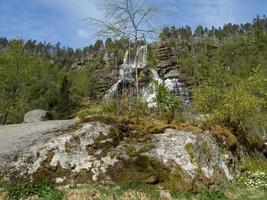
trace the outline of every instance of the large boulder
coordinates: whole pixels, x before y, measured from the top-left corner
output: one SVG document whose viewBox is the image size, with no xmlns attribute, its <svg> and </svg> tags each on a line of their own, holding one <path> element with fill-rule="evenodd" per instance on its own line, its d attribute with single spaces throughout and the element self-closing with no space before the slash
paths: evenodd
<svg viewBox="0 0 267 200">
<path fill-rule="evenodd" d="M 173 126 L 162 128 L 156 128 L 145 134 L 139 132 L 128 125 L 118 123 L 114 121 L 102 120 L 93 120 L 79 125 L 67 130 L 61 130 L 54 133 L 54 137 L 45 142 L 36 143 L 30 148 L 19 154 L 6 168 L 6 179 L 23 178 L 28 181 L 49 180 L 64 185 L 72 184 L 95 183 L 114 184 L 131 180 L 138 180 L 150 184 L 156 184 L 162 188 L 180 191 L 197 190 L 205 186 L 221 185 L 226 183 L 234 178 L 238 164 L 238 159 L 233 150 L 230 146 L 236 145 L 237 141 L 232 141 L 229 147 L 227 137 L 223 136 L 221 138 L 210 130 L 193 131 L 195 130 L 178 129 Z M 222 144 L 218 140 L 226 140 Z"/>
<path fill-rule="evenodd" d="M 35 109 L 35 110 L 30 111 L 25 114 L 24 117 L 24 122 L 27 123 L 38 122 L 42 121 L 51 120 L 52 118 L 52 114 L 47 111 L 39 109 Z"/>
</svg>

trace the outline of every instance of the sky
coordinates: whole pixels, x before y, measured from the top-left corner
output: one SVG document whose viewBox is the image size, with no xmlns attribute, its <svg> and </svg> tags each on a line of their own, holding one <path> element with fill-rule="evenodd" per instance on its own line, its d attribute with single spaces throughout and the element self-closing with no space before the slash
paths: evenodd
<svg viewBox="0 0 267 200">
<path fill-rule="evenodd" d="M 103 0 L 0 0 L 0 37 L 25 39 L 33 39 L 44 42 L 49 42 L 53 43 L 60 42 L 63 46 L 75 48 L 81 48 L 87 46 L 95 41 L 95 27 L 84 19 L 91 17 L 99 18 L 103 18 L 103 13 L 99 6 Z M 163 13 L 157 23 L 168 26 L 174 25 L 178 27 L 188 25 L 194 29 L 199 24 L 207 27 L 216 26 L 214 27 L 222 26 L 226 23 L 242 23 L 251 22 L 253 18 L 259 15 L 267 15 L 267 0 L 148 0 L 151 4 L 163 8 Z"/>
</svg>

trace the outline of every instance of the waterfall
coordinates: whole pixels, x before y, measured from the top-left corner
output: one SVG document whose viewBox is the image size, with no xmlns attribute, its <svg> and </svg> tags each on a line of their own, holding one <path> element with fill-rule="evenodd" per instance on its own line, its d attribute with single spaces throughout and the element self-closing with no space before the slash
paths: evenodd
<svg viewBox="0 0 267 200">
<path fill-rule="evenodd" d="M 185 83 L 176 78 L 169 78 L 165 80 L 162 80 L 159 76 L 156 70 L 152 69 L 150 69 L 150 71 L 152 75 L 152 80 L 148 87 L 147 88 L 143 88 L 142 92 L 145 100 L 150 108 L 155 107 L 157 106 L 156 101 L 156 86 L 154 82 L 156 81 L 158 84 L 162 84 L 169 89 L 169 90 L 174 92 L 176 96 L 180 98 L 183 103 L 186 104 L 190 103 L 190 97 L 188 89 L 185 84 Z"/>
<path fill-rule="evenodd" d="M 172 78 L 174 79 L 166 79 L 164 82 L 165 86 L 170 90 L 174 92 L 176 95 L 177 96 L 181 99 L 183 103 L 188 104 L 186 103 L 190 103 L 190 98 L 189 91 L 184 82 L 183 82 L 176 78 Z"/>
<path fill-rule="evenodd" d="M 178 76 L 177 77 L 161 79 L 158 73 L 155 69 L 149 69 L 152 76 L 152 80 L 147 87 L 141 88 L 141 91 L 143 95 L 144 99 L 147 103 L 149 107 L 156 107 L 156 89 L 155 80 L 159 84 L 164 84 L 169 90 L 175 92 L 176 96 L 180 98 L 184 104 L 190 103 L 190 98 L 189 91 L 184 82 L 180 80 Z M 118 81 L 114 84 L 111 87 L 105 94 L 104 99 L 109 99 L 113 97 L 120 88 L 122 84 L 135 82 L 134 73 L 136 65 L 138 69 L 142 69 L 146 67 L 147 63 L 147 45 L 139 47 L 134 59 L 135 60 L 131 59 L 129 51 L 126 51 L 124 56 L 123 63 L 120 67 Z"/>
<path fill-rule="evenodd" d="M 105 99 L 109 99 L 113 96 L 114 96 L 117 91 L 118 91 L 120 84 L 124 84 L 126 82 L 124 81 L 131 82 L 135 82 L 135 80 L 132 73 L 134 68 L 142 68 L 146 67 L 147 61 L 147 45 L 144 45 L 137 49 L 137 52 L 134 60 L 131 59 L 130 54 L 128 50 L 126 51 L 124 56 L 123 63 L 120 67 L 118 81 L 113 85 L 111 87 L 106 93 L 103 98 Z"/>
</svg>

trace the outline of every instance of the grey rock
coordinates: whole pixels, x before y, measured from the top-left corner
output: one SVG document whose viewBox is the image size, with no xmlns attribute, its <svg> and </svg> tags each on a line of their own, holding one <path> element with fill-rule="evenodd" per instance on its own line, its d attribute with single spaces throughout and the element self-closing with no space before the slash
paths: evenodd
<svg viewBox="0 0 267 200">
<path fill-rule="evenodd" d="M 133 177 L 136 173 L 143 173 L 141 181 L 156 184 L 162 181 L 168 181 L 168 178 L 162 180 L 159 169 L 164 171 L 163 174 L 167 174 L 174 177 L 179 173 L 186 183 L 193 185 L 196 180 L 205 180 L 203 184 L 207 185 L 212 184 L 222 184 L 233 179 L 235 175 L 235 167 L 239 165 L 234 155 L 229 151 L 218 145 L 216 141 L 208 131 L 201 134 L 194 134 L 194 132 L 171 129 L 167 129 L 161 133 L 149 135 L 149 140 L 142 140 L 129 137 L 130 132 L 126 134 L 113 124 L 112 125 L 97 121 L 90 122 L 78 125 L 71 129 L 63 131 L 56 130 L 45 142 L 35 143 L 20 153 L 17 159 L 9 162 L 5 169 L 7 169 L 7 180 L 14 176 L 25 177 L 31 180 L 35 180 L 39 177 L 45 177 L 61 185 L 74 184 L 93 183 L 114 182 L 121 181 L 117 175 L 132 173 Z"/>
<path fill-rule="evenodd" d="M 30 123 L 43 121 L 50 120 L 52 119 L 52 115 L 47 111 L 39 109 L 35 109 L 35 110 L 30 111 L 25 114 L 24 117 L 24 122 L 26 123 Z"/>
<path fill-rule="evenodd" d="M 179 78 L 180 76 L 179 70 L 178 69 L 175 69 L 171 70 L 165 74 L 164 75 L 164 79 L 166 79 Z"/>
</svg>

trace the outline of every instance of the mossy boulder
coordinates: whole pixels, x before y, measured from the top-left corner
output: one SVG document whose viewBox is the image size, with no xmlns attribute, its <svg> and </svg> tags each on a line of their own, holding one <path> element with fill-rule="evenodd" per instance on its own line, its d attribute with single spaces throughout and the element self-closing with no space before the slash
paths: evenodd
<svg viewBox="0 0 267 200">
<path fill-rule="evenodd" d="M 192 126 L 180 126 L 173 124 L 165 124 L 161 123 L 149 126 L 141 121 L 137 123 L 134 119 L 132 122 L 120 121 L 111 118 L 103 117 L 95 117 L 83 121 L 82 123 L 68 130 L 51 133 L 49 134 L 54 134 L 48 141 L 36 143 L 19 155 L 17 159 L 12 161 L 7 168 L 5 178 L 12 180 L 19 177 L 28 181 L 49 180 L 61 185 L 91 183 L 115 184 L 127 181 L 137 180 L 149 184 L 157 185 L 165 189 L 180 191 L 185 191 L 198 190 L 204 187 L 224 184 L 232 180 L 238 167 L 238 159 L 228 146 L 219 145 L 212 130 L 205 130 Z"/>
</svg>

